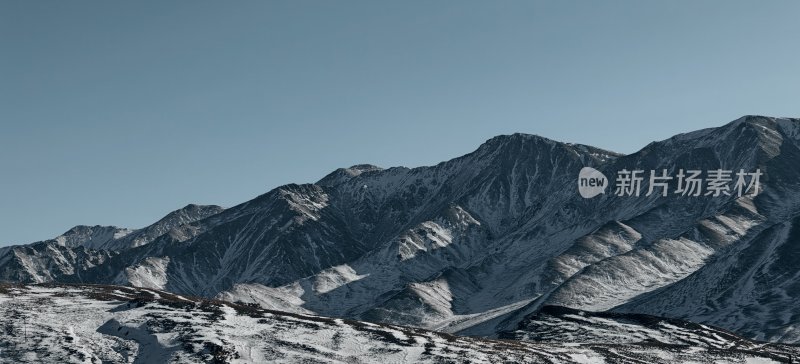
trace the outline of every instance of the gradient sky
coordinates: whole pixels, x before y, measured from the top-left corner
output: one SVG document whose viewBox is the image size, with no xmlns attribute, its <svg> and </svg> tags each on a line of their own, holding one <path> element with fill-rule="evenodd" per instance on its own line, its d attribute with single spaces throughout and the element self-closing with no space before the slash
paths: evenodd
<svg viewBox="0 0 800 364">
<path fill-rule="evenodd" d="M 338 167 L 370 162 L 384 167 L 429 165 L 470 152 L 491 136 L 516 132 L 534 133 L 557 140 L 583 143 L 627 153 L 677 133 L 722 124 L 746 114 L 800 117 L 800 37 L 798 1 L 549 1 L 246 1 L 49 1 L 3 0 L 0 7 L 0 245 L 49 239 L 80 223 L 141 227 L 190 202 L 232 206 L 288 182 L 313 182 Z"/>
</svg>

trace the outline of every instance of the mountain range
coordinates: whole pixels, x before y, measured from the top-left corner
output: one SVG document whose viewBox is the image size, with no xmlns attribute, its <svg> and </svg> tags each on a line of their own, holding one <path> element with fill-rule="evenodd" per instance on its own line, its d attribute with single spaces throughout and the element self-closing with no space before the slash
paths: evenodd
<svg viewBox="0 0 800 364">
<path fill-rule="evenodd" d="M 587 338 L 610 330 L 548 334 L 544 327 L 567 326 L 564 312 L 584 312 L 600 319 L 662 317 L 664 327 L 676 326 L 667 320 L 680 320 L 695 328 L 716 327 L 740 339 L 800 344 L 800 228 L 800 119 L 746 116 L 720 127 L 698 130 L 649 144 L 637 152 L 626 155 L 585 145 L 559 142 L 535 135 L 517 134 L 493 137 L 469 154 L 431 166 L 382 168 L 367 164 L 337 169 L 315 183 L 284 185 L 234 207 L 188 205 L 141 229 L 80 225 L 51 240 L 0 248 L 0 281 L 25 284 L 58 283 L 132 286 L 190 297 L 214 299 L 297 315 L 325 316 L 479 337 L 539 341 L 544 337 Z M 578 192 L 578 173 L 589 166 L 609 177 L 611 185 L 620 171 L 663 171 L 674 177 L 682 170 L 761 172 L 759 193 L 690 196 L 677 193 L 619 196 L 612 186 L 595 198 L 583 198 Z M 655 342 L 678 334 L 652 334 L 654 322 L 651 326 L 636 329 L 637 334 Z M 667 182 L 669 192 L 681 189 L 675 177 Z M 648 192 L 651 181 L 644 177 L 640 188 Z"/>
</svg>

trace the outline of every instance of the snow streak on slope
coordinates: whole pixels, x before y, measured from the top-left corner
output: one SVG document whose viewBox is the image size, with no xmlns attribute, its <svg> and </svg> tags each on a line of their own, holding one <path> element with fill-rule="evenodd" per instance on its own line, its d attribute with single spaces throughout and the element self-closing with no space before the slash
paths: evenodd
<svg viewBox="0 0 800 364">
<path fill-rule="evenodd" d="M 697 227 L 676 238 L 659 239 L 650 245 L 634 249 L 594 263 L 575 274 L 548 296 L 547 304 L 566 306 L 593 311 L 606 310 L 626 302 L 639 295 L 681 280 L 704 265 L 716 250 L 725 248 L 730 244 L 742 240 L 749 229 L 764 220 L 754 212 L 751 201 L 743 198 L 731 212 L 699 221 Z"/>
<path fill-rule="evenodd" d="M 795 343 L 800 342 L 800 328 L 797 323 L 800 316 L 800 308 L 796 303 L 800 298 L 800 273 L 797 269 L 800 237 L 800 217 L 790 221 L 774 225 L 762 231 L 752 239 L 752 244 L 740 247 L 723 255 L 683 281 L 671 286 L 660 289 L 619 306 L 614 310 L 622 312 L 640 312 L 682 318 L 717 325 L 757 339 Z"/>
</svg>

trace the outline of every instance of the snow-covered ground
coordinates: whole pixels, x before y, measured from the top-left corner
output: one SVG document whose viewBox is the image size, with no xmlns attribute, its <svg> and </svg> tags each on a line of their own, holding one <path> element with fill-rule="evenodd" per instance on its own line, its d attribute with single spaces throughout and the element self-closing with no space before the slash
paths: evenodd
<svg viewBox="0 0 800 364">
<path fill-rule="evenodd" d="M 800 355 L 800 350 L 787 346 L 758 344 L 741 339 L 740 347 L 719 348 L 699 341 L 686 345 L 622 342 L 616 344 L 576 342 L 526 342 L 514 340 L 490 340 L 464 337 L 412 328 L 266 310 L 246 305 L 186 297 L 148 289 L 117 286 L 69 286 L 65 285 L 11 286 L 0 286 L 0 361 L 10 363 L 201 363 L 205 362 L 228 363 L 439 363 L 462 362 L 487 363 L 507 362 L 520 363 L 608 363 L 631 362 L 664 363 L 688 362 L 741 363 L 778 363 Z M 649 330 L 632 328 L 636 323 L 629 323 L 625 330 Z M 605 321 L 605 331 L 614 326 Z"/>
</svg>

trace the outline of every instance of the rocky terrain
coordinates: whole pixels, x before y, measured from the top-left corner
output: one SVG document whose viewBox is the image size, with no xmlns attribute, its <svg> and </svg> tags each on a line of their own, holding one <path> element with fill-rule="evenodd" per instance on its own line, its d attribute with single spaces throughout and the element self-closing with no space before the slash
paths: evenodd
<svg viewBox="0 0 800 364">
<path fill-rule="evenodd" d="M 636 343 L 632 338 L 612 343 L 603 333 L 593 338 L 601 341 L 574 343 L 547 341 L 538 342 L 529 336 L 523 341 L 470 338 L 413 328 L 274 311 L 234 303 L 188 297 L 156 290 L 117 286 L 82 286 L 60 285 L 11 286 L 0 286 L 0 358 L 3 362 L 26 363 L 167 363 L 241 363 L 245 362 L 306 363 L 334 362 L 349 363 L 433 363 L 462 362 L 487 363 L 507 362 L 520 363 L 668 363 L 683 362 L 752 363 L 788 362 L 800 354 L 800 350 L 790 346 L 757 343 L 709 328 L 690 325 L 680 328 L 663 325 L 662 334 L 649 326 L 634 322 L 623 324 L 628 332 L 647 332 L 637 338 L 653 337 L 658 340 Z M 609 320 L 589 317 L 580 325 L 582 330 L 607 330 Z M 677 320 L 671 320 L 670 325 L 681 325 Z"/>
</svg>

